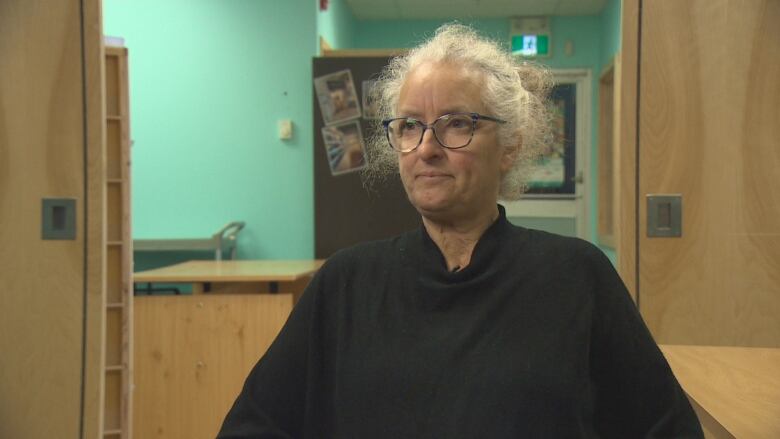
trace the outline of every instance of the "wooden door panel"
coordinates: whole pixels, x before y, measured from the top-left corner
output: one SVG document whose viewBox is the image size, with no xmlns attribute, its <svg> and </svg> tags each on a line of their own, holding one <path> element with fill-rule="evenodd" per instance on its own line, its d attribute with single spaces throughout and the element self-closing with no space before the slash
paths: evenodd
<svg viewBox="0 0 780 439">
<path fill-rule="evenodd" d="M 52 437 L 77 438 L 81 433 L 83 376 L 84 284 L 85 255 L 84 226 L 84 126 L 81 21 L 80 3 L 76 0 L 55 2 L 11 0 L 0 2 L 0 148 L 1 173 L 0 184 L 0 304 L 0 356 L 0 437 L 17 438 Z M 67 197 L 77 199 L 77 232 L 75 240 L 55 241 L 41 239 L 41 199 L 45 197 Z"/>
<path fill-rule="evenodd" d="M 725 0 L 700 0 L 681 2 L 643 1 L 640 73 L 639 136 L 640 310 L 659 342 L 668 343 L 760 346 L 780 346 L 780 231 L 780 186 L 776 183 L 780 161 L 780 30 L 780 2 L 755 0 L 740 2 Z M 683 238 L 647 238 L 646 194 L 683 194 Z"/>
</svg>

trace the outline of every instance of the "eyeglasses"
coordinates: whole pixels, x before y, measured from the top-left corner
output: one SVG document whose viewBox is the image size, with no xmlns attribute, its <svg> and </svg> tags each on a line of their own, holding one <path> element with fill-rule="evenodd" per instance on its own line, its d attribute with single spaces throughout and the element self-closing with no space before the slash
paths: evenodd
<svg viewBox="0 0 780 439">
<path fill-rule="evenodd" d="M 464 148 L 470 144 L 478 121 L 482 119 L 502 124 L 507 122 L 497 118 L 476 113 L 451 113 L 440 116 L 432 124 L 426 124 L 414 118 L 404 117 L 383 120 L 383 124 L 389 144 L 394 150 L 401 152 L 411 152 L 421 144 L 426 129 L 431 129 L 435 137 L 441 146 L 450 149 Z"/>
</svg>

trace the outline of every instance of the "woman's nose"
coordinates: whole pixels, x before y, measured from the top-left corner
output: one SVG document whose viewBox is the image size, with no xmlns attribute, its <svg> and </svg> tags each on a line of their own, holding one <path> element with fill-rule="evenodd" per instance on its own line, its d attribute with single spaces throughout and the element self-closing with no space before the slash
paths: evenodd
<svg viewBox="0 0 780 439">
<path fill-rule="evenodd" d="M 443 148 L 438 141 L 432 129 L 425 129 L 421 143 L 418 147 L 418 151 L 422 158 L 427 160 L 439 157 L 443 154 Z"/>
</svg>

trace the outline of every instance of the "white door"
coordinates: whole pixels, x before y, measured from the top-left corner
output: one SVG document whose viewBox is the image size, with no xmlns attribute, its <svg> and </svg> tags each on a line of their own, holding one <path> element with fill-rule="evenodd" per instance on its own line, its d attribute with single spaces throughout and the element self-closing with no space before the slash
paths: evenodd
<svg viewBox="0 0 780 439">
<path fill-rule="evenodd" d="M 562 123 L 559 140 L 568 139 L 574 143 L 562 151 L 552 152 L 532 175 L 530 189 L 520 201 L 504 202 L 508 218 L 513 224 L 569 236 L 575 236 L 585 239 L 590 239 L 589 220 L 589 207 L 590 190 L 589 167 L 591 148 L 590 134 L 591 130 L 591 74 L 589 70 L 576 69 L 574 70 L 553 70 L 556 86 L 571 94 L 570 98 L 553 99 L 556 109 L 561 111 L 561 117 L 573 115 L 573 126 L 567 135 Z M 573 108 L 564 109 L 565 105 Z M 564 149 L 562 142 L 560 148 Z"/>
</svg>

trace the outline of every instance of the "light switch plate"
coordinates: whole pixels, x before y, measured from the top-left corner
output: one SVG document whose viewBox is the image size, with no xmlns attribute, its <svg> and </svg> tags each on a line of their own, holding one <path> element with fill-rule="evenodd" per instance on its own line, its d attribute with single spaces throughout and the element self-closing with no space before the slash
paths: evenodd
<svg viewBox="0 0 780 439">
<path fill-rule="evenodd" d="M 682 237 L 682 194 L 647 194 L 647 237 Z"/>
<path fill-rule="evenodd" d="M 72 198 L 42 198 L 42 239 L 47 240 L 76 240 L 76 199 Z"/>
<path fill-rule="evenodd" d="M 280 140 L 288 140 L 292 138 L 292 121 L 288 119 L 283 120 L 279 120 L 278 124 L 279 136 Z"/>
</svg>

